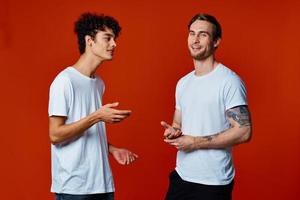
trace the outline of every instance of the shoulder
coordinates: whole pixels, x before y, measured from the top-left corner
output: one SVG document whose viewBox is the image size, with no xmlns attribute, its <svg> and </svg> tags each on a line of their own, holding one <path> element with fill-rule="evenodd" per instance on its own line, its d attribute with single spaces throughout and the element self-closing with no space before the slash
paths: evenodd
<svg viewBox="0 0 300 200">
<path fill-rule="evenodd" d="M 71 79 L 70 70 L 71 69 L 67 68 L 65 69 L 58 74 L 54 79 L 51 85 L 51 87 L 55 86 L 56 85 L 67 85 L 71 84 Z"/>
<path fill-rule="evenodd" d="M 189 81 L 192 77 L 194 73 L 194 70 L 190 72 L 178 80 L 177 85 L 177 86 L 182 85 Z"/>
<path fill-rule="evenodd" d="M 224 82 L 224 84 L 231 84 L 238 85 L 242 84 L 242 85 L 244 84 L 242 80 L 239 75 L 234 72 L 234 71 L 222 64 L 220 64 L 220 74 L 223 78 Z"/>
<path fill-rule="evenodd" d="M 95 77 L 98 85 L 104 85 L 104 81 L 103 80 L 100 76 L 96 75 Z"/>
</svg>

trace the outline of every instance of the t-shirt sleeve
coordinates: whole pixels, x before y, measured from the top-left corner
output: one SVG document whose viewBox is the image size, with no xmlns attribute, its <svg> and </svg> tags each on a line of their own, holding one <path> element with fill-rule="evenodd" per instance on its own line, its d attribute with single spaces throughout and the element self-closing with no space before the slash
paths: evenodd
<svg viewBox="0 0 300 200">
<path fill-rule="evenodd" d="M 49 103 L 48 112 L 49 116 L 67 116 L 69 111 L 70 106 L 71 94 L 71 85 L 69 79 L 65 77 L 61 76 L 55 79 L 52 83 L 50 87 L 49 98 Z"/>
<path fill-rule="evenodd" d="M 232 76 L 227 82 L 225 85 L 224 94 L 225 107 L 226 109 L 227 110 L 234 107 L 241 105 L 247 105 L 247 101 L 246 94 L 247 94 L 245 86 L 242 80 L 236 75 L 237 76 Z"/>
</svg>

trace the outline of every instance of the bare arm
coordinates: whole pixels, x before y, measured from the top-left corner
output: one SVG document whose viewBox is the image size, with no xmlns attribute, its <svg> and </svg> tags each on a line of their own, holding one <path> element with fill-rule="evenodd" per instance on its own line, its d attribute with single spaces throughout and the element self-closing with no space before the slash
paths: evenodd
<svg viewBox="0 0 300 200">
<path fill-rule="evenodd" d="M 195 139 L 195 143 L 196 149 L 215 148 L 224 148 L 229 147 L 250 141 L 252 132 L 251 121 L 250 114 L 247 106 L 239 106 L 230 109 L 226 111 L 226 116 L 231 126 L 229 129 L 218 134 L 210 136 L 200 137 L 196 137 Z"/>
<path fill-rule="evenodd" d="M 174 140 L 166 139 L 165 141 L 171 145 L 175 146 L 178 149 L 185 151 L 192 151 L 198 149 L 212 149 L 225 148 L 250 141 L 252 133 L 252 129 L 251 122 L 250 113 L 247 106 L 237 106 L 226 111 L 226 116 L 231 126 L 230 128 L 220 133 L 214 135 L 201 137 L 202 136 L 192 137 L 194 136 L 184 135 Z"/>
<path fill-rule="evenodd" d="M 73 139 L 82 135 L 84 132 L 86 130 L 96 123 L 100 121 L 111 123 L 116 123 L 121 121 L 126 118 L 130 115 L 131 111 L 127 110 L 118 110 L 113 108 L 119 105 L 116 103 L 112 104 L 106 104 L 96 111 L 78 121 L 74 122 L 70 124 L 65 124 L 66 117 L 57 116 L 53 116 L 49 117 L 49 134 L 51 143 L 55 144 L 59 144 Z"/>
</svg>

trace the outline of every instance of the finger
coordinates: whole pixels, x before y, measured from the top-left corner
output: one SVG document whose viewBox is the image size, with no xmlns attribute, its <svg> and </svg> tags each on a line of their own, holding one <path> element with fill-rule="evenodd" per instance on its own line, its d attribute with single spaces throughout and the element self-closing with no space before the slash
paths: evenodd
<svg viewBox="0 0 300 200">
<path fill-rule="evenodd" d="M 176 138 L 182 135 L 182 131 L 178 130 L 176 130 L 175 134 L 174 132 L 174 137 L 176 137 Z"/>
<path fill-rule="evenodd" d="M 135 158 L 131 155 L 129 159 L 130 159 L 130 163 L 134 162 Z"/>
<path fill-rule="evenodd" d="M 123 115 L 127 117 L 133 112 L 130 110 L 116 110 L 115 108 L 114 113 L 115 114 L 119 115 Z"/>
<path fill-rule="evenodd" d="M 167 136 L 168 139 L 176 139 L 178 136 L 178 130 L 174 132 L 170 132 Z"/>
<path fill-rule="evenodd" d="M 109 121 L 109 123 L 114 124 L 114 123 L 118 123 L 122 121 L 121 119 L 111 119 L 111 121 Z"/>
<path fill-rule="evenodd" d="M 131 160 L 130 162 L 130 157 L 129 153 L 126 155 L 127 165 L 130 164 Z"/>
<path fill-rule="evenodd" d="M 172 128 L 171 125 L 170 125 L 167 123 L 163 121 L 160 122 L 161 124 L 165 129 Z"/>
<path fill-rule="evenodd" d="M 170 132 L 167 136 L 168 139 L 175 139 L 175 134 L 171 132 L 171 134 Z"/>
<path fill-rule="evenodd" d="M 165 132 L 164 134 L 164 138 L 171 139 L 172 139 L 171 133 L 169 132 Z"/>
<path fill-rule="evenodd" d="M 178 145 L 178 143 L 176 139 L 164 139 L 165 142 L 170 144 L 171 145 Z"/>
<path fill-rule="evenodd" d="M 139 157 L 137 154 L 133 153 L 132 154 L 132 155 L 135 159 Z"/>
<path fill-rule="evenodd" d="M 103 106 L 106 107 L 110 108 L 115 107 L 119 105 L 119 102 L 115 102 L 113 103 L 109 103 Z"/>
<path fill-rule="evenodd" d="M 117 119 L 121 120 L 127 118 L 129 116 L 123 115 L 115 115 L 114 114 L 113 119 Z"/>
</svg>

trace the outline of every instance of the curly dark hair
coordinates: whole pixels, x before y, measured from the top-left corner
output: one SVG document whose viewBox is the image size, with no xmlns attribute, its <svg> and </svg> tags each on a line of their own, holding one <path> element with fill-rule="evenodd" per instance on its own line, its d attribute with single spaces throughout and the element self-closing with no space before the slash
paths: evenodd
<svg viewBox="0 0 300 200">
<path fill-rule="evenodd" d="M 200 14 L 196 14 L 190 21 L 188 25 L 188 29 L 190 29 L 191 24 L 197 20 L 201 20 L 209 22 L 213 25 L 213 39 L 214 41 L 222 37 L 222 29 L 220 24 L 214 16 L 208 14 L 202 13 L 198 13 Z"/>
<path fill-rule="evenodd" d="M 78 43 L 80 54 L 84 54 L 86 45 L 85 40 L 85 36 L 88 35 L 92 37 L 94 39 L 98 31 L 104 31 L 106 27 L 107 28 L 112 29 L 113 33 L 114 33 L 116 38 L 117 38 L 121 30 L 121 28 L 117 20 L 110 16 L 107 16 L 103 14 L 97 14 L 86 12 L 88 13 L 83 13 L 75 23 L 74 31 L 77 35 Z"/>
</svg>

